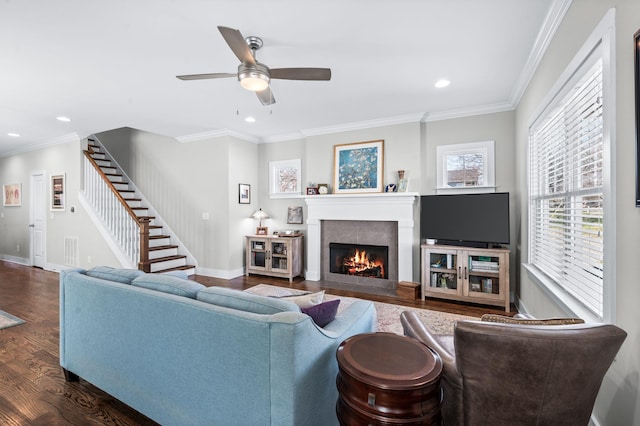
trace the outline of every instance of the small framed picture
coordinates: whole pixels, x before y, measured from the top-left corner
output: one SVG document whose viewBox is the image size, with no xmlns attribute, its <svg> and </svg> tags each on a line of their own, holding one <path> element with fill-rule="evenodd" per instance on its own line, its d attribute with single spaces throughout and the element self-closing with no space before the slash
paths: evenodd
<svg viewBox="0 0 640 426">
<path fill-rule="evenodd" d="M 297 206 L 293 207 L 288 207 L 287 223 L 290 224 L 302 224 L 303 222 L 303 210 L 302 206 Z"/>
<path fill-rule="evenodd" d="M 21 185 L 22 184 L 18 183 L 13 184 L 3 185 L 3 206 L 21 206 L 22 193 L 21 190 Z"/>
<path fill-rule="evenodd" d="M 50 205 L 52 211 L 65 211 L 65 174 L 58 174 L 56 175 L 51 175 L 51 207 Z"/>
<path fill-rule="evenodd" d="M 306 190 L 307 195 L 318 195 L 318 188 L 316 187 L 307 187 Z"/>
<path fill-rule="evenodd" d="M 256 231 L 256 235 L 268 235 L 268 227 L 257 227 Z"/>
<path fill-rule="evenodd" d="M 250 204 L 251 202 L 251 188 L 249 184 L 239 184 L 239 203 L 242 204 Z"/>
</svg>

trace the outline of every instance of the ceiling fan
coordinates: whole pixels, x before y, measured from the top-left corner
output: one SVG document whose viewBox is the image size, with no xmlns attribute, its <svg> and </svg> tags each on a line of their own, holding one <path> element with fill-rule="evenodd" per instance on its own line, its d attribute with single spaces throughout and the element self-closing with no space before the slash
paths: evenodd
<svg viewBox="0 0 640 426">
<path fill-rule="evenodd" d="M 217 27 L 233 52 L 241 62 L 236 73 L 218 73 L 183 75 L 176 76 L 178 79 L 185 80 L 213 79 L 218 78 L 237 77 L 242 87 L 248 90 L 256 92 L 258 98 L 263 105 L 269 105 L 275 103 L 275 99 L 269 85 L 270 79 L 303 80 L 312 80 L 327 81 L 331 79 L 331 70 L 327 68 L 276 68 L 272 69 L 256 60 L 256 53 L 263 45 L 262 39 L 254 36 L 244 38 L 239 30 L 221 26 Z"/>
</svg>

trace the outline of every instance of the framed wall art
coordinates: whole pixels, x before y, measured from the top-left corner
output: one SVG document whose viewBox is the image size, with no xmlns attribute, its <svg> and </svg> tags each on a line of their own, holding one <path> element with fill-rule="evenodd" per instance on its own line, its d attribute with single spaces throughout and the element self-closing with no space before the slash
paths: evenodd
<svg viewBox="0 0 640 426">
<path fill-rule="evenodd" d="M 57 174 L 55 175 L 51 175 L 51 186 L 50 193 L 51 207 L 50 205 L 52 211 L 65 211 L 65 174 Z"/>
<path fill-rule="evenodd" d="M 294 160 L 270 161 L 269 166 L 270 198 L 291 198 L 302 196 L 301 175 L 301 159 L 292 159 Z"/>
<path fill-rule="evenodd" d="M 249 184 L 239 184 L 239 204 L 250 204 L 251 202 L 251 188 Z"/>
<path fill-rule="evenodd" d="M 334 147 L 334 181 L 333 190 L 335 194 L 346 193 L 383 192 L 384 140 L 377 140 L 365 142 L 336 145 Z"/>
<path fill-rule="evenodd" d="M 287 223 L 290 224 L 302 224 L 303 222 L 303 210 L 302 206 L 297 206 L 293 207 L 288 207 Z"/>
<path fill-rule="evenodd" d="M 12 207 L 16 206 L 21 206 L 22 193 L 21 190 L 21 183 L 11 184 L 3 185 L 3 206 Z"/>
</svg>

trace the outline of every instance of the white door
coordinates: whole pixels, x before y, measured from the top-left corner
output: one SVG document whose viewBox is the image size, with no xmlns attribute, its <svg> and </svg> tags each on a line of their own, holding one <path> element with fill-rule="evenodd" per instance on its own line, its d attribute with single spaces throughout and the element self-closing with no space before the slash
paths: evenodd
<svg viewBox="0 0 640 426">
<path fill-rule="evenodd" d="M 31 213 L 30 211 L 31 222 L 29 226 L 31 227 L 31 265 L 43 268 L 45 264 L 46 230 L 46 205 L 47 195 L 45 177 L 45 172 L 34 172 L 31 176 Z"/>
</svg>

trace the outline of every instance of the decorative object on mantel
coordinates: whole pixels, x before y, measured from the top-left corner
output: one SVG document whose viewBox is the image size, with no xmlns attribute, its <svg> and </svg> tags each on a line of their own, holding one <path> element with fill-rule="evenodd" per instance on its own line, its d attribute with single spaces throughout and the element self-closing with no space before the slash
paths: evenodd
<svg viewBox="0 0 640 426">
<path fill-rule="evenodd" d="M 396 192 L 397 188 L 397 185 L 393 183 L 392 183 L 385 185 L 385 190 L 383 191 L 388 193 L 391 192 Z"/>
<path fill-rule="evenodd" d="M 408 180 L 405 176 L 405 170 L 398 170 L 398 191 L 401 192 L 407 192 L 408 188 Z"/>
<path fill-rule="evenodd" d="M 309 195 L 317 195 L 318 193 L 318 188 L 316 184 L 311 182 L 308 185 L 307 189 L 306 187 L 306 194 Z"/>
<path fill-rule="evenodd" d="M 3 206 L 8 206 L 14 207 L 21 206 L 22 193 L 21 190 L 21 183 L 3 185 Z"/>
<path fill-rule="evenodd" d="M 383 188 L 384 140 L 373 141 L 338 145 L 334 145 L 334 190 L 335 194 L 346 193 L 382 192 Z"/>
<path fill-rule="evenodd" d="M 328 184 L 324 184 L 318 184 L 318 194 L 323 195 L 329 194 L 330 192 Z"/>
<path fill-rule="evenodd" d="M 255 219 L 259 220 L 259 224 L 256 230 L 256 235 L 268 235 L 268 228 L 262 226 L 262 219 L 266 219 L 270 216 L 260 208 L 251 216 Z"/>
</svg>

